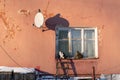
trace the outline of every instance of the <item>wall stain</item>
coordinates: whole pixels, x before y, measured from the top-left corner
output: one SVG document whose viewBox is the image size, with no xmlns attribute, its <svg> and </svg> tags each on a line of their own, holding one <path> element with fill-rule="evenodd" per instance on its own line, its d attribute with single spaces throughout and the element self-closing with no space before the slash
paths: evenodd
<svg viewBox="0 0 120 80">
<path fill-rule="evenodd" d="M 102 26 L 98 27 L 98 40 L 99 46 L 102 46 L 103 37 L 103 33 L 104 27 L 106 25 L 100 25 Z"/>
<path fill-rule="evenodd" d="M 5 3 L 6 0 L 2 0 L 0 3 L 1 5 L 0 6 L 4 6 L 1 8 L 4 8 L 0 10 L 0 18 L 3 22 L 5 27 L 4 26 L 4 31 L 7 33 L 3 35 L 4 37 L 2 41 L 3 45 L 4 44 L 8 41 L 12 39 L 14 39 L 16 32 L 17 31 L 22 31 L 22 30 L 19 25 L 15 23 L 13 19 L 10 17 L 6 16 L 6 12 L 8 11 L 5 11 L 5 6 L 6 8 Z"/>
</svg>

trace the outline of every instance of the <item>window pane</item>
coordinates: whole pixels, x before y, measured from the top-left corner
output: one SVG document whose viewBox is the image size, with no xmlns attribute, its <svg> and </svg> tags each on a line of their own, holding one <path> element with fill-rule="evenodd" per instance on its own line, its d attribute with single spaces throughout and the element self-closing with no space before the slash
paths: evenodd
<svg viewBox="0 0 120 80">
<path fill-rule="evenodd" d="M 73 52 L 72 56 L 76 56 L 75 55 L 77 51 L 81 52 L 81 40 L 72 40 L 72 54 Z"/>
<path fill-rule="evenodd" d="M 59 41 L 58 48 L 58 52 L 61 51 L 66 55 L 64 56 L 69 56 L 69 51 L 68 47 L 69 49 L 68 45 L 68 41 L 66 40 L 62 41 Z"/>
<path fill-rule="evenodd" d="M 95 57 L 95 41 L 93 40 L 85 40 L 84 43 L 84 55 L 83 53 L 84 57 L 88 57 L 89 58 L 90 57 L 91 58 Z"/>
<path fill-rule="evenodd" d="M 72 39 L 81 39 L 81 30 L 72 29 L 71 31 L 72 35 Z"/>
<path fill-rule="evenodd" d="M 84 38 L 87 39 L 95 39 L 95 31 L 93 30 L 84 30 Z"/>
<path fill-rule="evenodd" d="M 60 30 L 59 33 L 59 39 L 68 39 L 68 31 L 66 30 Z"/>
</svg>

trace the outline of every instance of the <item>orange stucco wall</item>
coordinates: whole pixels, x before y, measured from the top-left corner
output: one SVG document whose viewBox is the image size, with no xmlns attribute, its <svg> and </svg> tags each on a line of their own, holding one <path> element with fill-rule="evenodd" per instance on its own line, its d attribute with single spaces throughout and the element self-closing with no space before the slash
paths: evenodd
<svg viewBox="0 0 120 80">
<path fill-rule="evenodd" d="M 62 19 L 63 18 L 69 22 L 69 27 L 97 27 L 98 29 L 98 41 L 99 57 L 98 59 L 76 60 L 74 62 L 78 74 L 91 74 L 92 72 L 92 67 L 95 66 L 96 72 L 96 74 L 105 73 L 107 74 L 112 73 L 120 73 L 120 61 L 120 57 L 119 59 L 120 53 L 120 42 L 119 44 L 120 39 L 119 35 L 120 33 L 119 28 L 120 30 L 120 1 L 118 0 L 1 0 L 0 5 L 0 45 L 3 47 L 0 47 L 0 66 L 14 66 L 33 67 L 40 66 L 40 70 L 55 74 L 56 70 L 55 57 L 55 31 L 53 30 L 49 30 L 42 32 L 42 30 L 33 26 L 34 21 L 34 17 L 38 10 L 39 8 L 42 11 L 46 20 L 51 17 L 53 17 L 58 14 L 60 14 Z M 27 9 L 28 13 L 20 12 L 20 10 L 26 11 Z M 45 23 L 43 27 L 46 27 Z"/>
</svg>

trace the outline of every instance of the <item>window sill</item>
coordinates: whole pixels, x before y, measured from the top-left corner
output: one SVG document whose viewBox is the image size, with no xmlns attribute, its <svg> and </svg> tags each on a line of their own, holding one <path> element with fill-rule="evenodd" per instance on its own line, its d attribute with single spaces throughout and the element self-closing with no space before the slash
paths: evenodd
<svg viewBox="0 0 120 80">
<path fill-rule="evenodd" d="M 81 58 L 79 59 L 71 58 L 61 59 L 64 60 L 95 60 L 99 59 L 99 57 L 97 58 Z M 59 59 L 61 58 L 57 58 L 55 59 Z"/>
<path fill-rule="evenodd" d="M 80 59 L 72 59 L 75 60 L 95 60 L 100 58 L 82 58 Z"/>
</svg>

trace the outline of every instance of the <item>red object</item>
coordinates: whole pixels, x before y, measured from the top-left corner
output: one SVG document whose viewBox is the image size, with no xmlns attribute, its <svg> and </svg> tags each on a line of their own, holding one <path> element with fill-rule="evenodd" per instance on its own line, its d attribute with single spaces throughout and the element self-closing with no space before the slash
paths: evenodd
<svg viewBox="0 0 120 80">
<path fill-rule="evenodd" d="M 40 66 L 36 66 L 35 70 L 36 68 L 36 70 L 40 70 Z"/>
</svg>

